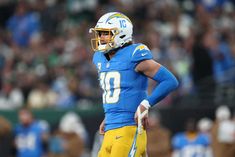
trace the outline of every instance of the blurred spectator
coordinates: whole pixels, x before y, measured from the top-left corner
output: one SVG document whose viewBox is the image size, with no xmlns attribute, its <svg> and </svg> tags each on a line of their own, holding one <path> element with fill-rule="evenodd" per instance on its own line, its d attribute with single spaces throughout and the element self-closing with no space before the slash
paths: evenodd
<svg viewBox="0 0 235 157">
<path fill-rule="evenodd" d="M 198 121 L 197 127 L 199 132 L 202 133 L 206 134 L 210 137 L 212 135 L 210 135 L 212 127 L 213 121 L 206 117 L 202 118 Z"/>
<path fill-rule="evenodd" d="M 82 155 L 84 152 L 84 148 L 82 139 L 73 131 L 71 130 L 73 132 L 64 132 L 63 130 L 61 135 L 64 140 L 65 144 L 64 143 L 65 151 L 65 156 L 68 157 L 82 157 Z"/>
<path fill-rule="evenodd" d="M 68 79 L 66 77 L 62 76 L 61 76 L 57 78 L 53 84 L 53 90 L 58 94 L 58 98 L 55 105 L 58 107 L 63 108 L 75 107 L 76 105 L 76 95 L 70 90 L 68 86 L 69 84 Z"/>
<path fill-rule="evenodd" d="M 78 136 L 74 130 L 58 130 L 50 140 L 49 151 L 49 157 L 82 157 L 83 151 L 84 151 L 84 147 L 82 139 Z"/>
<path fill-rule="evenodd" d="M 0 152 L 0 156 L 3 157 L 10 157 L 12 153 L 11 150 L 12 152 L 12 145 L 13 141 L 12 136 L 12 127 L 9 121 L 3 117 L 1 115 L 0 118 L 0 149 L 1 147 Z"/>
<path fill-rule="evenodd" d="M 208 36 L 208 45 L 213 61 L 213 65 L 214 77 L 217 84 L 215 99 L 216 103 L 219 104 L 223 103 L 225 99 L 226 100 L 229 99 L 230 95 L 233 94 L 229 92 L 233 89 L 234 78 L 233 74 L 235 62 L 234 58 L 233 58 L 231 49 L 229 46 L 228 38 L 229 38 L 227 34 L 225 33 L 220 37 L 216 31 L 212 31 Z"/>
<path fill-rule="evenodd" d="M 206 40 L 206 42 L 213 60 L 213 68 L 215 79 L 217 83 L 223 83 L 221 84 L 230 83 L 232 80 L 232 78 L 228 77 L 231 75 L 227 75 L 225 74 L 229 74 L 229 70 L 231 70 L 234 64 L 234 60 L 232 56 L 231 50 L 228 44 L 228 38 L 226 34 L 223 34 L 223 39 L 219 39 L 218 33 L 214 30 L 215 31 L 211 30 L 207 35 Z M 227 77 L 224 76 L 226 75 Z"/>
<path fill-rule="evenodd" d="M 14 83 L 9 80 L 7 82 L 7 80 L 3 82 L 2 89 L 0 91 L 0 109 L 5 110 L 11 110 L 22 107 L 24 102 L 24 99 L 22 91 Z"/>
<path fill-rule="evenodd" d="M 37 14 L 29 11 L 27 2 L 23 1 L 19 1 L 15 11 L 15 14 L 11 17 L 10 18 L 7 23 L 7 28 L 11 34 L 12 39 L 14 43 L 12 43 L 23 47 L 28 46 L 28 45 L 31 39 L 39 35 L 39 31 L 40 27 L 39 18 Z"/>
<path fill-rule="evenodd" d="M 185 94 L 189 92 L 190 92 L 192 84 L 190 70 L 190 57 L 188 52 L 184 49 L 183 48 L 183 39 L 181 36 L 175 35 L 176 36 L 172 36 L 169 42 L 169 46 L 166 50 L 168 64 L 173 70 L 181 82 L 181 87 L 179 88 L 180 92 L 180 93 Z"/>
<path fill-rule="evenodd" d="M 234 148 L 235 144 L 235 140 L 234 136 L 235 132 L 235 126 L 234 121 L 231 120 L 231 114 L 229 108 L 226 106 L 221 106 L 217 108 L 216 113 L 216 120 L 213 126 L 212 131 L 212 148 L 214 156 L 215 157 L 226 156 L 231 157 L 235 155 L 235 150 Z"/>
<path fill-rule="evenodd" d="M 215 83 L 213 76 L 213 62 L 209 52 L 209 50 L 206 46 L 205 41 L 206 43 L 207 32 L 201 32 L 195 35 L 195 40 L 194 44 L 192 48 L 192 55 L 193 63 L 192 68 L 193 79 L 197 92 L 197 93 L 199 96 L 200 101 L 204 101 L 209 99 L 207 98 L 213 96 Z M 213 101 L 209 103 L 211 104 Z"/>
<path fill-rule="evenodd" d="M 203 118 L 202 118 L 198 121 L 197 126 L 199 133 L 203 134 L 211 141 L 212 141 L 211 138 L 211 131 L 213 123 L 212 120 L 208 119 L 210 118 L 205 117 Z M 213 157 L 213 155 L 211 146 L 210 144 L 207 148 L 207 151 L 205 157 Z"/>
<path fill-rule="evenodd" d="M 45 82 L 42 81 L 37 83 L 35 90 L 34 88 L 29 94 L 28 101 L 28 106 L 31 108 L 42 108 L 51 107 L 55 106 L 57 99 L 57 94 L 51 90 Z"/>
<path fill-rule="evenodd" d="M 79 137 L 83 140 L 84 144 L 89 144 L 87 143 L 88 141 L 88 135 L 84 125 L 80 117 L 80 116 L 73 112 L 69 112 L 67 113 L 61 118 L 59 126 L 59 129 L 65 132 L 71 132 L 68 130 L 71 130 L 75 132 Z"/>
<path fill-rule="evenodd" d="M 231 115 L 229 108 L 226 106 L 221 106 L 217 108 L 215 114 L 215 118 L 216 118 L 214 123 L 212 127 L 211 134 L 212 144 L 211 144 L 214 157 L 220 157 L 223 153 L 221 149 L 221 144 L 218 140 L 218 131 L 219 125 L 221 122 L 229 119 Z"/>
<path fill-rule="evenodd" d="M 17 157 L 42 157 L 44 156 L 46 152 L 45 151 L 47 143 L 47 141 L 49 137 L 49 130 L 48 126 L 45 122 L 34 119 L 32 112 L 29 109 L 25 108 L 21 108 L 23 109 L 20 109 L 18 114 L 19 118 L 19 125 L 18 123 L 15 129 L 15 143 L 17 151 Z"/>
<path fill-rule="evenodd" d="M 159 113 L 156 113 L 156 111 L 152 111 L 149 115 L 149 127 L 147 131 L 147 136 L 148 144 L 147 146 L 148 156 L 153 157 L 170 157 L 171 155 L 171 134 L 169 130 L 161 125 L 160 117 Z"/>
<path fill-rule="evenodd" d="M 60 122 L 59 129 L 61 133 L 60 136 L 63 140 L 64 145 L 64 154 L 69 157 L 73 157 L 82 156 L 85 152 L 85 145 L 88 139 L 87 133 L 81 120 L 79 116 L 76 114 L 72 112 L 68 112 L 70 113 L 67 113 L 62 117 Z"/>
<path fill-rule="evenodd" d="M 40 17 L 40 30 L 42 34 L 42 36 L 46 38 L 47 38 L 57 34 L 58 32 L 59 23 L 63 20 L 64 16 L 64 8 L 63 6 L 59 4 L 56 5 L 56 3 L 58 3 L 57 0 L 37 0 L 35 1 L 31 1 L 32 9 L 33 7 L 35 11 L 37 11 Z"/>
<path fill-rule="evenodd" d="M 172 140 L 173 149 L 174 149 L 173 153 L 173 157 L 190 157 L 201 156 L 212 157 L 212 154 L 209 153 L 208 150 L 209 147 L 211 142 L 208 136 L 198 132 L 196 128 L 195 120 L 193 119 L 188 119 L 186 123 L 186 128 L 185 132 L 179 133 L 174 136 Z"/>
</svg>

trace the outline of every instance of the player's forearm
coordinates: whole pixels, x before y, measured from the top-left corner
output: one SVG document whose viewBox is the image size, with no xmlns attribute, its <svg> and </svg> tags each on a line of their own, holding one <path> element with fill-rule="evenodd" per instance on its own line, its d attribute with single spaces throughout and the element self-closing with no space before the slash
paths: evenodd
<svg viewBox="0 0 235 157">
<path fill-rule="evenodd" d="M 178 87 L 179 83 L 174 75 L 163 66 L 161 66 L 156 74 L 154 75 L 153 79 L 159 83 L 154 89 L 150 96 L 149 95 L 146 99 L 152 107 L 154 105 L 157 103 L 167 96 L 167 95 Z"/>
</svg>

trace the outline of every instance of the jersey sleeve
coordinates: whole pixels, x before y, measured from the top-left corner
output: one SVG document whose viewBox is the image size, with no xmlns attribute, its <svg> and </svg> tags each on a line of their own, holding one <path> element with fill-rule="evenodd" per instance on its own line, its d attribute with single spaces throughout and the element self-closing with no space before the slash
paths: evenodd
<svg viewBox="0 0 235 157">
<path fill-rule="evenodd" d="M 138 44 L 135 48 L 131 55 L 131 63 L 132 61 L 135 65 L 135 66 L 139 63 L 144 60 L 152 59 L 153 57 L 151 52 L 147 46 L 143 44 Z"/>
</svg>

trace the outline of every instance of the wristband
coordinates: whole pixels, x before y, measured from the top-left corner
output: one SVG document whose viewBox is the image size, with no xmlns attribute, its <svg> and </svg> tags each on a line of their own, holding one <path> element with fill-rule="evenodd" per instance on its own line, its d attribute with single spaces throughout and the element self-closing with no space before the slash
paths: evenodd
<svg viewBox="0 0 235 157">
<path fill-rule="evenodd" d="M 140 104 L 146 108 L 147 110 L 151 107 L 148 100 L 144 99 Z"/>
</svg>

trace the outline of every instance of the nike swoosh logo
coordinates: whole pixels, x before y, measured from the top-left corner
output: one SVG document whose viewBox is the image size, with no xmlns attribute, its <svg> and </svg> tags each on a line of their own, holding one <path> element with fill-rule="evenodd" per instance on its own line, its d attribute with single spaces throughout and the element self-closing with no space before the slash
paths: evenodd
<svg viewBox="0 0 235 157">
<path fill-rule="evenodd" d="M 116 136 L 116 139 L 118 139 L 124 136 Z"/>
<path fill-rule="evenodd" d="M 147 55 L 147 53 L 142 53 L 141 56 L 143 56 Z"/>
</svg>

